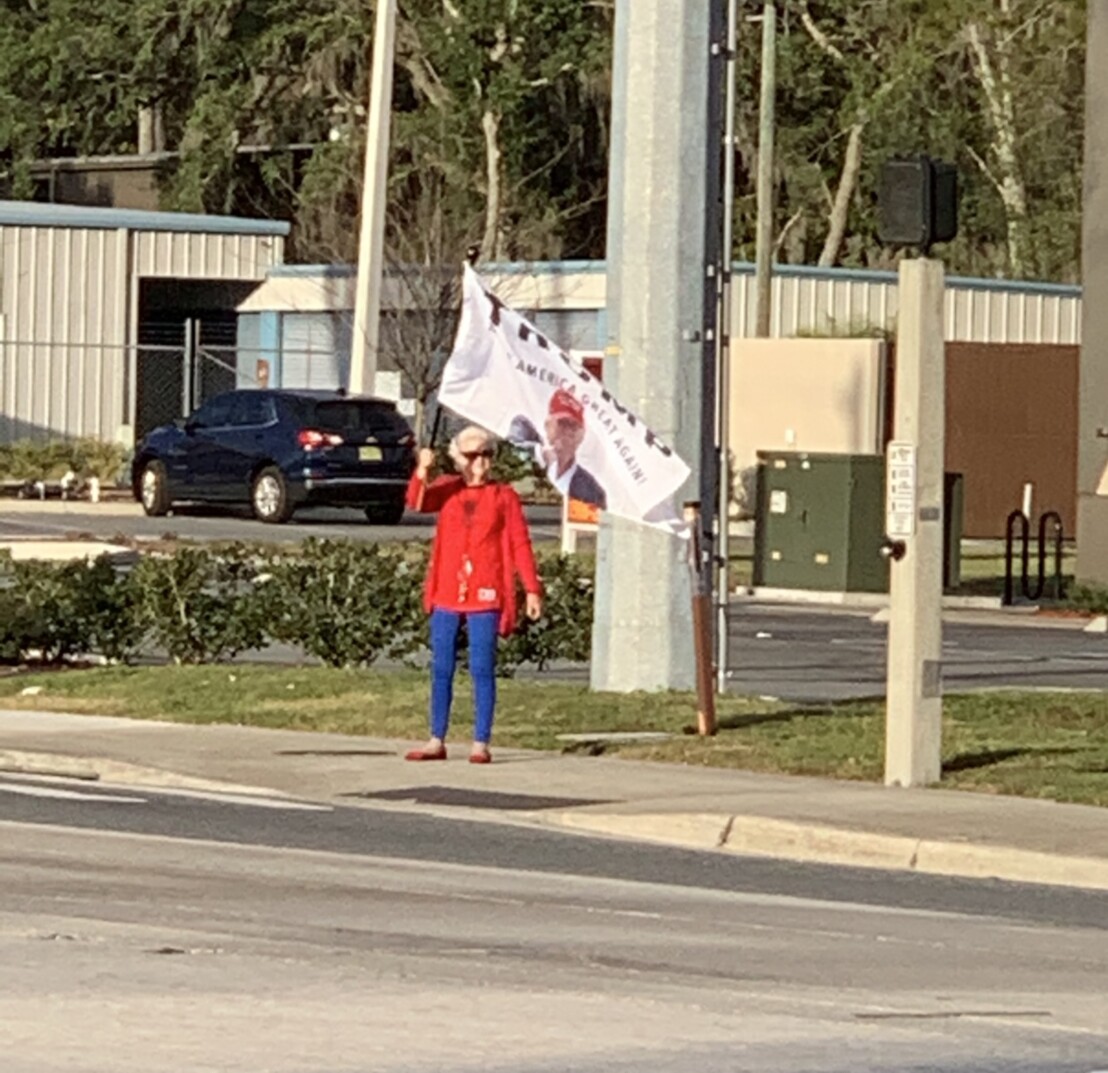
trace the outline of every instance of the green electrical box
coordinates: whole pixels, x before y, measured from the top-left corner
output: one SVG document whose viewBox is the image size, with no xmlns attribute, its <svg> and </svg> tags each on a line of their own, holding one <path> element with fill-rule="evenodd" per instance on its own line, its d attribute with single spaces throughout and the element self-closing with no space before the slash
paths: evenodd
<svg viewBox="0 0 1108 1073">
<path fill-rule="evenodd" d="M 757 505 L 753 573 L 754 586 L 841 592 L 888 592 L 890 564 L 881 551 L 885 541 L 885 458 L 881 455 L 781 452 L 758 452 Z M 962 519 L 962 475 L 945 475 L 943 583 L 949 589 L 959 583 L 959 553 Z"/>
</svg>

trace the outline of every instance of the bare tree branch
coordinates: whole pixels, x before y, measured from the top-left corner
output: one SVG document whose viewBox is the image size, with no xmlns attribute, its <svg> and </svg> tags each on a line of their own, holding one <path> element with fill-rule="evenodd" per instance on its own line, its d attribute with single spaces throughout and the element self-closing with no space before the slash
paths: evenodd
<svg viewBox="0 0 1108 1073">
<path fill-rule="evenodd" d="M 1026 191 L 1019 164 L 1016 143 L 1016 119 L 1007 54 L 999 47 L 994 57 L 989 50 L 978 23 L 970 22 L 965 29 L 973 64 L 984 94 L 993 131 L 992 150 L 999 168 L 999 182 L 995 182 L 1005 208 L 1007 223 L 1009 264 L 1014 275 L 1023 276 L 1029 267 L 1026 230 L 1028 212 Z M 1007 11 L 1007 0 L 1001 0 L 1003 6 Z"/>
<path fill-rule="evenodd" d="M 841 63 L 845 63 L 845 57 L 843 53 L 817 25 L 809 10 L 807 0 L 801 0 L 799 6 L 801 22 L 809 36 L 820 49 Z"/>
<path fill-rule="evenodd" d="M 801 221 L 805 214 L 805 209 L 802 207 L 793 214 L 782 228 L 774 244 L 774 259 L 777 260 L 780 252 L 783 249 L 788 236 L 793 227 Z"/>
<path fill-rule="evenodd" d="M 855 190 L 862 162 L 862 137 L 866 124 L 860 121 L 854 124 L 850 129 L 838 186 L 829 219 L 829 230 L 818 261 L 820 267 L 832 266 L 837 260 L 845 234 L 851 200 Z"/>
<path fill-rule="evenodd" d="M 502 230 L 500 222 L 501 208 L 501 152 L 499 144 L 499 133 L 500 119 L 499 114 L 488 108 L 482 115 L 481 125 L 485 140 L 486 156 L 486 220 L 482 248 L 488 258 L 499 260 L 502 255 Z"/>
</svg>

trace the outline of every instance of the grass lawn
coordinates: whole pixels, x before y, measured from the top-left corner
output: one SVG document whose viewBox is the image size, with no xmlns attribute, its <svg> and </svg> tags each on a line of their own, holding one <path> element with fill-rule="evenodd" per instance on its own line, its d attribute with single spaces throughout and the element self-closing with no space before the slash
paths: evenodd
<svg viewBox="0 0 1108 1073">
<path fill-rule="evenodd" d="M 495 744 L 540 749 L 561 748 L 557 734 L 605 731 L 668 731 L 678 736 L 661 744 L 610 746 L 608 752 L 639 759 L 876 781 L 882 777 L 884 705 L 860 703 L 801 708 L 755 698 L 727 698 L 719 701 L 720 734 L 704 740 L 689 732 L 695 721 L 695 700 L 690 694 L 594 694 L 581 686 L 523 678 L 501 682 Z M 114 668 L 27 673 L 0 678 L 0 706 L 167 719 L 193 723 L 215 722 L 419 740 L 426 732 L 427 680 L 422 672 L 339 671 L 316 667 L 211 665 L 199 667 Z M 951 787 L 1108 806 L 1108 693 L 991 693 L 947 697 L 945 708 L 943 785 Z M 470 730 L 468 680 L 459 675 L 454 736 L 463 741 Z M 40 687 L 41 692 L 25 696 L 27 687 Z"/>
</svg>

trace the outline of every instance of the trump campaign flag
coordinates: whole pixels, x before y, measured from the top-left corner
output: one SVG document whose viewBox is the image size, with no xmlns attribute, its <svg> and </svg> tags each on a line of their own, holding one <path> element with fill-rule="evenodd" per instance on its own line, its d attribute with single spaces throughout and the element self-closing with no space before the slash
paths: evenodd
<svg viewBox="0 0 1108 1073">
<path fill-rule="evenodd" d="M 453 350 L 446 364 L 438 396 L 439 403 L 521 448 L 529 450 L 561 495 L 687 537 L 687 528 L 671 499 L 690 474 L 690 468 L 638 418 L 618 402 L 603 384 L 492 293 L 468 264 L 464 269 L 463 306 Z"/>
</svg>

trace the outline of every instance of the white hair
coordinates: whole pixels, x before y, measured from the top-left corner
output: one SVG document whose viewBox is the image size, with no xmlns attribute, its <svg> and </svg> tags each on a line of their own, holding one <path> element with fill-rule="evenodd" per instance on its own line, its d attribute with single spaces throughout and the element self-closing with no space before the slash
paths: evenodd
<svg viewBox="0 0 1108 1073">
<path fill-rule="evenodd" d="M 477 425 L 469 425 L 462 429 L 452 438 L 448 450 L 449 456 L 456 465 L 461 466 L 463 462 L 463 450 L 479 450 L 494 447 L 496 438 L 487 430 Z M 469 445 L 463 449 L 463 441 L 469 441 Z"/>
</svg>

